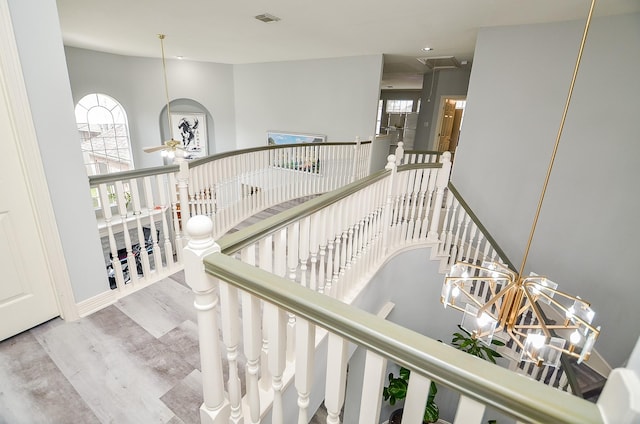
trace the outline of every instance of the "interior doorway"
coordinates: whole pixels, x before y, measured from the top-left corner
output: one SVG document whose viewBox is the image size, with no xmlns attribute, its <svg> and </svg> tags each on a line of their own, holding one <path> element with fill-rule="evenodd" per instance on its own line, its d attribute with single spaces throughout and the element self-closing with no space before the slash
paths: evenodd
<svg viewBox="0 0 640 424">
<path fill-rule="evenodd" d="M 446 151 L 455 152 L 458 144 L 466 105 L 466 96 L 442 96 L 440 101 L 438 122 L 437 131 L 437 150 L 442 152 Z"/>
</svg>

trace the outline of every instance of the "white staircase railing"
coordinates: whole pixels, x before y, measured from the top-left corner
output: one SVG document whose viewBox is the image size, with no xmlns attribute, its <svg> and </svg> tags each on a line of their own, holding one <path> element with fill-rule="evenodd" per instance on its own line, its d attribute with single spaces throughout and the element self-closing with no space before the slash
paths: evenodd
<svg viewBox="0 0 640 424">
<path fill-rule="evenodd" d="M 337 423 L 344 399 L 348 339 L 372 351 L 364 379 L 368 382 L 360 422 L 378 422 L 379 416 L 371 406 L 379 408 L 385 360 L 390 359 L 413 370 L 405 422 L 418 417 L 432 379 L 461 393 L 456 422 L 479 422 L 486 404 L 526 422 L 603 422 L 597 407 L 590 403 L 484 363 L 480 364 L 427 338 L 385 322 L 380 322 L 348 305 L 389 255 L 408 246 L 432 245 L 432 256 L 441 261 L 443 270 L 457 260 L 476 262 L 484 260 L 507 261 L 481 225 L 477 223 L 448 181 L 450 169 L 449 155 L 444 154 L 439 164 L 395 166 L 395 157 L 390 156 L 387 169 L 223 238 L 216 244 L 212 236 L 214 224 L 205 217 L 195 217 L 189 224 L 191 241 L 185 252 L 187 281 L 194 289 L 199 317 L 205 328 L 201 333 L 204 403 L 201 410 L 202 422 L 261 422 L 270 413 L 272 423 L 291 422 L 292 406 L 299 423 L 307 422 L 311 411 L 315 410 L 313 388 L 326 386 L 320 398 L 325 400 L 329 423 Z M 220 355 L 221 345 L 216 336 L 219 318 L 227 356 Z M 286 404 L 284 393 L 289 389 L 295 391 L 296 405 Z M 220 366 L 224 362 L 229 368 L 229 378 L 224 382 Z M 244 372 L 247 390 L 242 392 L 238 379 Z M 318 380 L 318 367 L 326 367 L 326 378 Z"/>
<path fill-rule="evenodd" d="M 105 264 L 111 286 L 119 298 L 166 277 L 183 268 L 182 251 L 186 241 L 182 225 L 191 215 L 207 215 L 215 221 L 215 237 L 220 237 L 239 222 L 269 207 L 299 197 L 315 195 L 336 189 L 368 174 L 371 151 L 371 141 L 357 141 L 349 143 L 326 143 L 262 147 L 216 155 L 190 162 L 182 162 L 176 165 L 90 177 L 90 186 L 105 257 Z"/>
</svg>

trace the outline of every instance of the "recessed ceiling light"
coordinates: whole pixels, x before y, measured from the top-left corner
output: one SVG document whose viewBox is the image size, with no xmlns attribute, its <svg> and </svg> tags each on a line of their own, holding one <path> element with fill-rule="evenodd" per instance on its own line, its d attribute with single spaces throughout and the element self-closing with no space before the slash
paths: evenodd
<svg viewBox="0 0 640 424">
<path fill-rule="evenodd" d="M 178 59 L 181 60 L 185 59 L 184 58 L 184 57 L 179 55 L 175 57 Z"/>
<path fill-rule="evenodd" d="M 266 23 L 275 22 L 279 21 L 281 19 L 280 18 L 275 16 L 268 13 L 266 13 L 255 16 L 255 19 L 259 20 Z"/>
<path fill-rule="evenodd" d="M 431 51 L 434 49 L 430 47 L 423 47 L 421 50 L 426 52 Z"/>
</svg>

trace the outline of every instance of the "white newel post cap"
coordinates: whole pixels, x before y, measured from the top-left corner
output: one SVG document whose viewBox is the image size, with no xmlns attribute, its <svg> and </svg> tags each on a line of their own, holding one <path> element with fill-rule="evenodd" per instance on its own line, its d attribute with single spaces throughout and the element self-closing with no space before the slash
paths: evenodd
<svg viewBox="0 0 640 424">
<path fill-rule="evenodd" d="M 197 215 L 190 218 L 185 226 L 185 230 L 190 239 L 183 251 L 184 270 L 187 284 L 197 293 L 206 293 L 213 289 L 213 284 L 212 279 L 208 278 L 204 270 L 203 258 L 208 255 L 213 253 L 220 252 L 220 248 L 215 242 L 213 238 L 213 222 L 209 217 L 201 215 Z"/>
<path fill-rule="evenodd" d="M 447 151 L 443 152 L 440 158 L 440 162 L 450 162 L 451 160 L 451 153 L 450 151 Z"/>
<path fill-rule="evenodd" d="M 186 227 L 186 231 L 190 239 L 188 245 L 191 248 L 195 250 L 202 250 L 213 245 L 214 241 L 212 236 L 213 230 L 213 222 L 209 217 L 202 215 L 197 215 L 190 218 L 187 222 Z"/>
<path fill-rule="evenodd" d="M 603 422 L 607 424 L 636 424 L 640 423 L 640 379 L 638 375 L 634 370 L 626 368 L 617 368 L 612 371 L 609 376 L 606 384 L 598 400 L 597 404 L 602 414 Z"/>
<path fill-rule="evenodd" d="M 385 169 L 394 169 L 396 165 L 396 156 L 392 154 L 387 157 L 387 164 L 385 167 Z"/>
</svg>

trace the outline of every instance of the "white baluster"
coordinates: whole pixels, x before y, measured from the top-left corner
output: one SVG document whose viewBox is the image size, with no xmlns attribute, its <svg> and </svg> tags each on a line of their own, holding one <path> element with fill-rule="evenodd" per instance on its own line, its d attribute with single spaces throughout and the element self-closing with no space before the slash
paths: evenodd
<svg viewBox="0 0 640 424">
<path fill-rule="evenodd" d="M 284 311 L 271 304 L 265 304 L 264 308 L 267 315 L 269 344 L 268 361 L 271 375 L 273 392 L 274 397 L 272 409 L 272 422 L 275 424 L 284 424 L 283 412 L 282 393 L 284 386 L 283 379 L 283 375 L 286 363 L 286 346 L 287 316 Z"/>
<path fill-rule="evenodd" d="M 219 344 L 217 311 L 218 303 L 216 280 L 205 273 L 202 260 L 205 256 L 221 251 L 211 236 L 213 225 L 209 218 L 202 216 L 196 216 L 189 220 L 186 227 L 190 240 L 184 251 L 185 277 L 187 282 L 196 295 L 194 305 L 198 313 L 198 327 L 204 402 L 200 409 L 202 423 L 214 423 L 221 415 L 223 420 L 229 415 L 229 406 L 225 399 L 223 387 L 222 357 Z"/>
<path fill-rule="evenodd" d="M 485 409 L 485 405 L 469 398 L 461 395 L 460 398 L 455 417 L 454 424 L 478 424 L 482 422 Z"/>
<path fill-rule="evenodd" d="M 306 320 L 298 318 L 296 324 L 296 340 L 297 346 L 295 352 L 296 359 L 295 362 L 295 384 L 298 394 L 298 401 L 299 413 L 298 424 L 307 424 L 309 421 L 309 397 L 313 384 L 315 349 L 315 326 Z"/>
<path fill-rule="evenodd" d="M 318 269 L 317 265 L 318 259 L 319 244 L 318 240 L 323 238 L 320 230 L 323 211 L 321 210 L 312 215 L 309 222 L 309 238 L 310 264 L 310 269 L 309 288 L 314 291 L 318 291 Z"/>
<path fill-rule="evenodd" d="M 163 185 L 160 179 L 157 179 L 158 189 L 161 199 L 161 203 L 167 207 L 163 211 L 167 208 L 171 208 L 174 236 L 174 240 L 177 247 L 179 238 L 182 238 L 182 227 L 184 222 L 185 226 L 188 219 L 185 214 L 183 219 L 182 213 L 178 210 L 179 206 L 176 188 L 177 184 L 175 174 L 168 174 L 169 183 L 167 188 Z M 164 253 L 167 266 L 170 270 L 173 266 L 173 254 L 171 242 L 169 234 L 169 228 L 163 212 Z M 178 257 L 178 262 L 181 262 L 182 250 L 178 249 L 176 253 Z M 165 192 L 168 187 L 168 193 Z M 170 200 L 164 200 L 168 198 Z"/>
<path fill-rule="evenodd" d="M 272 379 L 269 367 L 264 365 L 268 363 L 269 347 L 269 339 L 268 335 L 269 331 L 269 325 L 266 307 L 263 312 L 263 336 L 260 363 L 263 364 L 261 368 L 261 374 L 260 385 L 263 390 L 267 390 L 272 387 Z M 269 235 L 259 241 L 259 264 L 260 268 L 268 272 L 273 272 L 273 237 Z"/>
<path fill-rule="evenodd" d="M 117 206 L 120 214 L 126 251 L 127 251 L 127 260 L 130 282 L 133 286 L 138 281 L 137 266 L 135 256 L 132 249 L 132 243 L 127 221 L 127 211 L 124 186 L 122 181 L 116 181 L 115 186 L 116 190 Z"/>
<path fill-rule="evenodd" d="M 400 166 L 401 165 L 404 158 L 404 144 L 401 140 L 397 145 L 395 151 L 395 162 L 396 166 Z"/>
<path fill-rule="evenodd" d="M 141 209 L 139 192 L 138 187 L 138 181 L 132 178 L 129 182 L 131 197 L 131 201 L 133 205 L 133 213 L 136 219 L 136 225 L 138 242 L 140 247 L 139 254 L 141 266 L 141 270 L 136 267 L 136 271 L 142 271 L 144 278 L 148 278 L 150 273 L 150 264 L 146 244 L 146 240 L 144 233 L 143 225 L 141 219 Z"/>
<path fill-rule="evenodd" d="M 299 236 L 300 226 L 299 221 L 287 227 L 287 243 L 286 247 L 287 257 L 287 264 L 289 271 L 288 277 L 292 282 L 296 283 L 296 275 L 299 253 Z M 296 319 L 295 315 L 291 313 L 287 313 L 288 317 L 287 334 L 287 357 L 290 361 L 294 358 L 295 344 L 295 327 Z"/>
<path fill-rule="evenodd" d="M 100 184 L 98 187 L 102 208 L 103 214 L 108 234 L 111 258 L 112 258 L 111 263 L 113 269 L 117 287 L 120 291 L 124 289 L 124 281 L 122 265 L 119 259 L 117 246 L 113 229 L 111 208 L 108 188 L 106 184 Z"/>
<path fill-rule="evenodd" d="M 308 217 L 303 218 L 300 224 L 299 247 L 299 251 L 298 251 L 300 263 L 300 284 L 305 287 L 308 287 L 307 278 L 307 262 L 309 258 L 309 254 L 310 250 L 309 246 L 310 244 L 310 231 L 311 217 L 307 216 Z"/>
<path fill-rule="evenodd" d="M 238 314 L 239 310 L 238 297 L 238 289 L 224 282 L 220 282 L 219 286 L 220 290 L 222 330 L 223 340 L 227 350 L 227 357 L 229 373 L 229 378 L 227 384 L 227 388 L 231 410 L 230 422 L 238 423 L 242 420 L 241 399 L 241 393 L 240 380 L 238 370 L 238 350 L 240 331 L 240 322 Z"/>
<path fill-rule="evenodd" d="M 180 206 L 181 204 L 181 222 L 184 223 L 190 218 L 191 214 L 190 214 L 188 185 L 189 175 L 188 165 L 184 159 L 179 157 L 182 152 L 177 151 L 175 163 L 176 161 L 179 165 L 180 169 L 177 175 L 177 187 Z M 176 233 L 176 249 L 181 252 L 184 246 L 185 241 L 183 239 L 181 231 Z"/>
<path fill-rule="evenodd" d="M 152 251 L 155 269 L 159 271 L 163 267 L 158 237 L 158 231 L 156 228 L 154 216 L 155 211 L 155 207 L 151 182 L 151 177 L 144 177 L 143 181 L 145 196 L 149 217 L 149 226 L 151 235 L 150 235 L 152 243 Z"/>
<path fill-rule="evenodd" d="M 436 190 L 436 186 L 437 180 L 440 170 L 431 170 L 430 177 L 427 185 L 427 189 L 426 198 L 427 204 L 425 210 L 423 221 L 421 227 L 420 238 L 424 240 L 427 236 L 429 227 L 433 216 L 433 212 L 432 208 L 434 201 L 434 193 Z"/>
<path fill-rule="evenodd" d="M 327 365 L 326 380 L 325 403 L 327 410 L 327 424 L 340 424 L 339 415 L 341 411 L 344 401 L 346 382 L 347 352 L 348 345 L 346 341 L 339 336 L 329 332 L 328 338 Z"/>
<path fill-rule="evenodd" d="M 249 407 L 250 418 L 252 423 L 258 423 L 260 419 L 259 373 L 260 369 L 260 357 L 262 348 L 261 317 L 260 303 L 259 299 L 242 290 L 241 294 L 242 304 L 242 316 L 243 336 L 244 352 L 247 360 L 246 369 L 246 396 Z M 242 251 L 242 257 L 243 261 L 251 265 L 255 265 L 256 256 L 255 245 L 250 245 Z"/>
<path fill-rule="evenodd" d="M 380 406 L 382 403 L 382 396 L 386 372 L 387 360 L 383 357 L 370 351 L 366 351 L 364 376 L 362 386 L 362 394 L 360 406 L 359 424 L 380 423 Z"/>
<path fill-rule="evenodd" d="M 404 406 L 402 418 L 402 423 L 405 424 L 419 423 L 423 422 L 424 415 L 431 383 L 430 379 L 413 372 L 409 379 L 407 394 Z"/>
<path fill-rule="evenodd" d="M 448 185 L 451 169 L 450 152 L 446 152 L 441 156 L 442 167 L 438 172 L 436 183 L 436 197 L 434 202 L 433 211 L 430 227 L 427 237 L 427 240 L 432 241 L 437 241 L 438 237 L 438 228 L 440 224 L 440 216 L 445 189 Z"/>
</svg>

